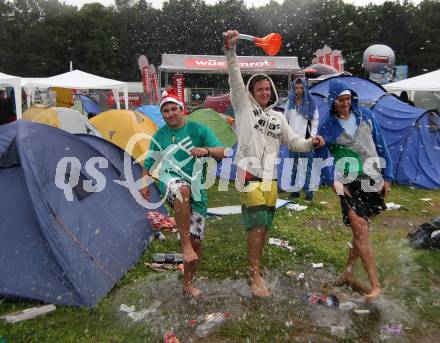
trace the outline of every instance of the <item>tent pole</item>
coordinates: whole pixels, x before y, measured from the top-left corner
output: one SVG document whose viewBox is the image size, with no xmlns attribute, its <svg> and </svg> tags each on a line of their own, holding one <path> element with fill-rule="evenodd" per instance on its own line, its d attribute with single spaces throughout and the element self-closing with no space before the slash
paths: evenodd
<svg viewBox="0 0 440 343">
<path fill-rule="evenodd" d="M 120 109 L 119 94 L 117 90 L 116 89 L 112 89 L 114 96 L 114 98 L 116 103 L 116 107 L 119 111 Z"/>
<path fill-rule="evenodd" d="M 15 100 L 16 116 L 17 120 L 22 119 L 22 94 L 21 85 L 14 85 L 14 94 Z"/>
<path fill-rule="evenodd" d="M 158 69 L 158 94 L 159 92 L 158 97 L 158 98 L 160 102 L 161 94 L 162 94 L 161 89 L 161 81 L 162 71 L 160 67 Z"/>
<path fill-rule="evenodd" d="M 125 109 L 128 110 L 129 110 L 129 100 L 128 85 L 123 88 L 124 96 L 124 101 Z"/>
</svg>

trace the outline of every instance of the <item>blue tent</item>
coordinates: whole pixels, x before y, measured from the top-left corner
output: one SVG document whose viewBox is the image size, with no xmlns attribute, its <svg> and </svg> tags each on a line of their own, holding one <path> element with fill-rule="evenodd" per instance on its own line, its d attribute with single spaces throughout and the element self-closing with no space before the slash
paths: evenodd
<svg viewBox="0 0 440 343">
<path fill-rule="evenodd" d="M 123 151 L 105 140 L 92 136 L 76 136 L 46 125 L 29 122 L 18 121 L 0 127 L 0 233 L 0 297 L 22 298 L 51 303 L 84 307 L 93 307 L 137 261 L 147 246 L 151 235 L 151 227 L 147 221 L 145 209 L 137 203 L 127 188 L 113 181 L 124 180 Z M 108 162 L 108 167 L 95 166 L 95 171 L 84 166 L 91 157 L 105 158 Z M 59 161 L 66 156 L 77 159 L 77 167 L 70 163 L 67 168 L 60 168 Z M 101 192 L 97 188 L 97 170 L 105 177 L 106 183 Z M 89 180 L 97 192 L 88 192 L 82 181 Z M 132 167 L 135 180 L 141 174 L 141 168 L 134 163 Z M 72 181 L 75 171 L 79 173 L 79 182 Z M 158 194 L 156 189 L 152 198 L 157 200 Z M 60 184 L 66 186 L 64 191 L 59 188 Z"/>
<path fill-rule="evenodd" d="M 380 125 L 389 149 L 393 163 L 394 176 L 396 183 L 431 189 L 440 188 L 440 117 L 438 112 L 433 111 L 429 111 L 411 106 L 401 101 L 393 95 L 385 95 L 378 100 L 376 104 L 372 109 Z"/>
<path fill-rule="evenodd" d="M 166 124 L 160 111 L 160 110 L 159 106 L 153 105 L 144 105 L 138 108 L 135 110 L 145 115 L 151 119 L 156 125 L 159 128 L 165 125 Z"/>
<path fill-rule="evenodd" d="M 78 98 L 81 102 L 82 107 L 83 111 L 84 112 L 88 115 L 97 115 L 101 113 L 102 111 L 98 105 L 94 100 L 89 97 L 85 95 L 76 94 L 74 98 Z"/>
<path fill-rule="evenodd" d="M 350 85 L 354 91 L 358 94 L 359 103 L 360 105 L 370 107 L 375 104 L 378 99 L 382 96 L 387 93 L 385 89 L 380 85 L 373 81 L 358 77 L 354 76 L 339 75 L 337 76 L 330 77 L 310 86 L 309 91 L 314 94 L 320 95 L 324 98 L 328 98 L 328 93 L 329 85 L 330 81 L 335 78 L 339 78 Z"/>
</svg>

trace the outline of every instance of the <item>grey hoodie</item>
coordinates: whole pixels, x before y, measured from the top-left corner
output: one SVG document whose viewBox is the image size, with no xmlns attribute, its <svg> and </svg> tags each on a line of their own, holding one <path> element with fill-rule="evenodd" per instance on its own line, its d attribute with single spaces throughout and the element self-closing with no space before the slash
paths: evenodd
<svg viewBox="0 0 440 343">
<path fill-rule="evenodd" d="M 238 168 L 248 172 L 259 178 L 266 179 L 277 179 L 277 159 L 281 144 L 287 144 L 289 149 L 298 152 L 307 152 L 313 150 L 312 140 L 303 138 L 291 129 L 283 114 L 272 109 L 278 103 L 278 96 L 272 80 L 267 75 L 261 74 L 252 75 L 245 87 L 241 74 L 235 49 L 225 50 L 229 77 L 229 81 L 231 96 L 231 102 L 233 106 L 235 114 L 236 129 L 238 141 L 237 150 L 234 162 Z M 253 77 L 258 75 L 263 75 L 267 77 L 271 84 L 272 92 L 275 97 L 274 103 L 263 109 L 257 102 L 249 91 L 249 85 Z"/>
</svg>

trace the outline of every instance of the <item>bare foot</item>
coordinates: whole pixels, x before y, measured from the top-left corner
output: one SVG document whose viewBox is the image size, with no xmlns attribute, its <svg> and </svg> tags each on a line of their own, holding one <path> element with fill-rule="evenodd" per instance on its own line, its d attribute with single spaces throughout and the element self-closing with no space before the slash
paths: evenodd
<svg viewBox="0 0 440 343">
<path fill-rule="evenodd" d="M 265 280 L 260 276 L 258 276 L 254 278 L 250 277 L 251 290 L 254 295 L 258 297 L 267 297 L 271 295 L 271 293 L 269 289 L 266 285 Z"/>
<path fill-rule="evenodd" d="M 201 293 L 201 291 L 190 284 L 191 285 L 183 286 L 184 295 L 186 293 L 190 295 L 195 299 L 198 299 L 200 297 Z"/>
<path fill-rule="evenodd" d="M 183 255 L 184 263 L 191 263 L 197 261 L 198 257 L 197 255 L 192 248 L 193 247 L 183 248 Z"/>
<path fill-rule="evenodd" d="M 354 291 L 364 294 L 368 294 L 371 290 L 363 284 L 360 280 L 355 277 L 352 273 L 345 271 L 340 276 L 335 282 L 335 286 L 339 286 L 346 285 L 350 287 Z"/>
<path fill-rule="evenodd" d="M 369 293 L 365 295 L 364 300 L 367 302 L 372 301 L 378 298 L 380 294 L 381 291 L 379 287 L 375 287 L 377 288 L 373 288 Z"/>
</svg>

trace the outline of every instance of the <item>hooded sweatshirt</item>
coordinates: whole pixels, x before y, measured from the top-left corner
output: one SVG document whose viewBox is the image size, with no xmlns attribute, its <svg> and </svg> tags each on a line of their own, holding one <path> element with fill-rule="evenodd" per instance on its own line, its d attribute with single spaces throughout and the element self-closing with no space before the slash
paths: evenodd
<svg viewBox="0 0 440 343">
<path fill-rule="evenodd" d="M 339 171 L 346 173 L 352 172 L 357 173 L 358 178 L 367 178 L 372 175 L 367 175 L 365 168 L 364 170 L 365 161 L 369 158 L 379 157 L 384 159 L 385 165 L 382 164 L 376 171 L 381 173 L 385 181 L 393 181 L 393 170 L 391 158 L 385 141 L 383 137 L 379 126 L 373 114 L 368 108 L 358 106 L 358 97 L 356 92 L 346 83 L 339 79 L 330 80 L 328 102 L 329 105 L 327 118 L 320 125 L 318 132 L 324 139 L 326 144 L 334 158 L 334 166 L 339 159 L 348 157 L 356 159 L 358 163 L 346 164 L 344 170 Z M 334 110 L 334 103 L 338 95 L 345 90 L 349 90 L 352 96 L 350 114 L 355 116 L 356 122 L 356 132 L 354 136 L 349 135 L 340 124 L 337 115 Z"/>
<path fill-rule="evenodd" d="M 225 51 L 229 76 L 229 81 L 231 96 L 231 102 L 233 106 L 235 114 L 236 130 L 238 142 L 237 146 L 237 150 L 234 162 L 238 168 L 247 172 L 261 179 L 277 179 L 277 160 L 280 148 L 280 144 L 287 144 L 289 149 L 300 152 L 307 152 L 313 150 L 312 139 L 306 140 L 291 129 L 283 114 L 272 109 L 276 106 L 278 100 L 278 96 L 272 80 L 266 74 L 259 74 L 253 75 L 245 86 L 242 78 L 235 50 L 234 48 Z M 272 91 L 271 104 L 264 109 L 260 106 L 249 91 L 249 85 L 252 79 L 258 75 L 264 75 L 270 82 Z"/>
<path fill-rule="evenodd" d="M 310 134 L 312 137 L 316 136 L 318 126 L 319 118 L 319 113 L 314 101 L 308 90 L 307 80 L 301 78 L 297 78 L 292 82 L 291 86 L 291 90 L 289 94 L 288 101 L 288 105 L 285 111 L 285 115 L 290 126 L 293 130 L 304 137 L 306 134 L 308 121 L 310 120 Z M 295 84 L 299 79 L 303 85 L 304 91 L 301 105 L 297 109 L 296 103 Z"/>
</svg>

